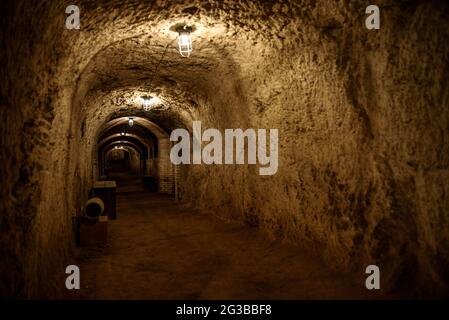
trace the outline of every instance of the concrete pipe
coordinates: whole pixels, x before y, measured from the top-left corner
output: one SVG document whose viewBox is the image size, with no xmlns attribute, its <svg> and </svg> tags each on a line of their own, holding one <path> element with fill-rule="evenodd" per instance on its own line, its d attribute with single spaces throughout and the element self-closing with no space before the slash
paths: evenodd
<svg viewBox="0 0 449 320">
<path fill-rule="evenodd" d="M 98 220 L 99 216 L 103 214 L 104 210 L 104 203 L 102 199 L 97 197 L 95 197 L 90 199 L 86 202 L 85 209 L 85 215 L 87 219 L 92 220 Z"/>
</svg>

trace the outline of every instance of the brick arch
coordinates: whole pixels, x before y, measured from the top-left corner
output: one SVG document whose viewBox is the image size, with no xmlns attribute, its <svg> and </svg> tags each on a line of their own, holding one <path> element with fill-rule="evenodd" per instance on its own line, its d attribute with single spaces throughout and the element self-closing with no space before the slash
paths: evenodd
<svg viewBox="0 0 449 320">
<path fill-rule="evenodd" d="M 149 175 L 154 175 L 158 181 L 159 185 L 159 191 L 162 193 L 166 193 L 170 194 L 174 193 L 175 187 L 175 169 L 170 160 L 170 156 L 171 142 L 168 134 L 162 127 L 148 119 L 141 117 L 130 115 L 116 118 L 107 122 L 100 128 L 98 136 L 99 137 L 105 132 L 116 126 L 128 123 L 129 117 L 133 117 L 135 125 L 138 124 L 144 127 L 153 133 L 157 139 L 158 157 L 156 160 L 152 159 L 147 159 L 146 168 L 149 168 L 146 174 Z M 97 162 L 98 164 L 98 157 Z"/>
</svg>

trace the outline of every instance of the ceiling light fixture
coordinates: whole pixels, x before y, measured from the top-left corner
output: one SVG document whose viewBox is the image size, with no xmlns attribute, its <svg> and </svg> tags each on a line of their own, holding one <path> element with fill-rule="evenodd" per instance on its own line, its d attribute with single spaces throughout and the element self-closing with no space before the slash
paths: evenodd
<svg viewBox="0 0 449 320">
<path fill-rule="evenodd" d="M 134 118 L 130 117 L 128 119 L 128 123 L 131 128 L 134 124 Z"/>
<path fill-rule="evenodd" d="M 178 47 L 180 55 L 184 57 L 189 57 L 192 51 L 192 42 L 191 37 L 190 35 L 192 31 L 192 27 L 185 25 L 180 27 L 179 26 L 176 30 L 178 33 Z"/>
<path fill-rule="evenodd" d="M 153 103 L 154 98 L 151 96 L 143 96 L 141 97 L 142 101 L 142 106 L 145 111 L 149 111 Z"/>
</svg>

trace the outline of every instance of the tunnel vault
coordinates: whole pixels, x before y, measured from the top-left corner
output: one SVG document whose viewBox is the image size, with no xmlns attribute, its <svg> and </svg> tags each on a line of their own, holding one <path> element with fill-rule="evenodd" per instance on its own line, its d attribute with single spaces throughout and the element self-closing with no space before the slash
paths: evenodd
<svg viewBox="0 0 449 320">
<path fill-rule="evenodd" d="M 173 166 L 170 161 L 170 155 L 169 155 L 171 143 L 167 131 L 152 121 L 140 116 L 118 117 L 110 120 L 100 127 L 98 133 L 99 138 L 95 148 L 95 165 L 94 172 L 96 172 L 95 179 L 107 179 L 106 155 L 113 147 L 120 146 L 130 146 L 139 151 L 140 156 L 139 171 L 141 177 L 150 176 L 154 178 L 158 186 L 160 192 L 170 194 L 175 193 L 176 174 Z M 129 125 L 129 118 L 133 118 L 133 126 Z"/>
</svg>

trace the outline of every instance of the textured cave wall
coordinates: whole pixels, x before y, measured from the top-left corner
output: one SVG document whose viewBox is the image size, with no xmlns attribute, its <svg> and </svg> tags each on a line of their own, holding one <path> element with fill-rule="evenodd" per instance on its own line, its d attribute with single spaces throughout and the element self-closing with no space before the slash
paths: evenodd
<svg viewBox="0 0 449 320">
<path fill-rule="evenodd" d="M 264 91 L 272 105 L 258 114 L 265 125 L 281 128 L 281 157 L 279 174 L 263 183 L 257 183 L 257 176 L 251 183 L 255 208 L 260 222 L 274 234 L 283 235 L 311 246 L 321 245 L 325 248 L 324 255 L 331 264 L 348 269 L 363 270 L 363 266 L 373 263 L 381 266 L 384 286 L 390 288 L 413 291 L 422 289 L 428 293 L 443 290 L 447 281 L 448 216 L 447 197 L 448 100 L 448 49 L 447 7 L 433 4 L 406 5 L 383 9 L 381 32 L 370 33 L 353 23 L 334 22 L 320 31 L 318 44 L 311 36 L 310 43 L 296 49 L 302 53 L 294 59 L 287 49 L 275 65 L 267 66 L 268 73 L 273 74 L 272 88 Z"/>
<path fill-rule="evenodd" d="M 381 31 L 367 31 L 364 26 L 365 1 L 280 1 L 262 2 L 208 1 L 158 2 L 120 1 L 79 1 L 82 15 L 80 32 L 63 29 L 66 2 L 42 1 L 35 7 L 24 1 L 1 3 L 7 14 L 0 31 L 2 68 L 0 105 L 1 135 L 1 187 L 0 288 L 2 296 L 52 296 L 61 283 L 47 274 L 61 274 L 73 248 L 72 216 L 79 213 L 93 179 L 96 140 L 102 125 L 115 117 L 141 113 L 136 98 L 149 91 L 161 96 L 162 104 L 144 115 L 168 131 L 178 127 L 190 128 L 192 120 L 201 120 L 204 128 L 279 128 L 279 170 L 275 176 L 260 177 L 256 166 L 184 166 L 179 181 L 183 197 L 222 217 L 239 220 L 265 230 L 274 237 L 281 237 L 316 250 L 334 267 L 363 273 L 366 264 L 379 264 L 386 288 L 402 290 L 411 289 L 434 294 L 444 292 L 449 282 L 448 160 L 449 152 L 448 6 L 441 1 L 381 1 Z M 191 59 L 180 59 L 174 47 L 169 47 L 164 63 L 153 73 L 171 35 L 167 28 L 180 21 L 188 21 L 200 26 Z"/>
<path fill-rule="evenodd" d="M 235 100 L 246 101 L 251 126 L 257 128 L 280 128 L 280 156 L 278 173 L 272 177 L 262 177 L 252 168 L 193 167 L 198 173 L 189 176 L 192 186 L 202 191 L 195 194 L 208 209 L 226 217 L 237 218 L 261 227 L 275 237 L 282 237 L 315 249 L 334 267 L 361 273 L 369 263 L 381 266 L 384 288 L 414 294 L 445 294 L 448 282 L 448 186 L 446 182 L 448 171 L 448 41 L 447 6 L 440 2 L 426 3 L 409 2 L 382 8 L 382 30 L 368 33 L 363 24 L 362 6 L 317 5 L 315 9 L 336 15 L 320 17 L 298 33 L 298 25 L 286 26 L 272 45 L 259 48 L 258 53 L 263 59 L 239 58 L 242 91 L 235 93 Z M 210 102 L 222 109 L 228 106 L 218 99 Z M 246 49 L 243 42 L 241 51 L 253 53 L 251 43 Z M 236 120 L 231 127 L 246 126 Z M 283 7 L 276 6 L 272 9 L 279 14 Z"/>
<path fill-rule="evenodd" d="M 73 177 L 67 173 L 68 127 L 70 110 L 69 93 L 61 86 L 62 80 L 61 72 L 66 45 L 56 40 L 61 37 L 62 30 L 59 26 L 63 19 L 59 14 L 64 7 L 59 5 L 34 7 L 27 2 L 2 2 L 2 24 L 0 33 L 1 47 L 0 53 L 2 65 L 1 71 L 0 128 L 1 141 L 0 156 L 1 160 L 0 175 L 2 182 L 0 200 L 0 296 L 5 297 L 17 297 L 50 296 L 56 291 L 58 274 L 53 277 L 47 276 L 61 267 L 61 261 L 67 262 L 73 242 L 71 215 L 72 211 L 68 195 L 67 184 Z M 42 192 L 46 187 L 49 192 Z"/>
</svg>

